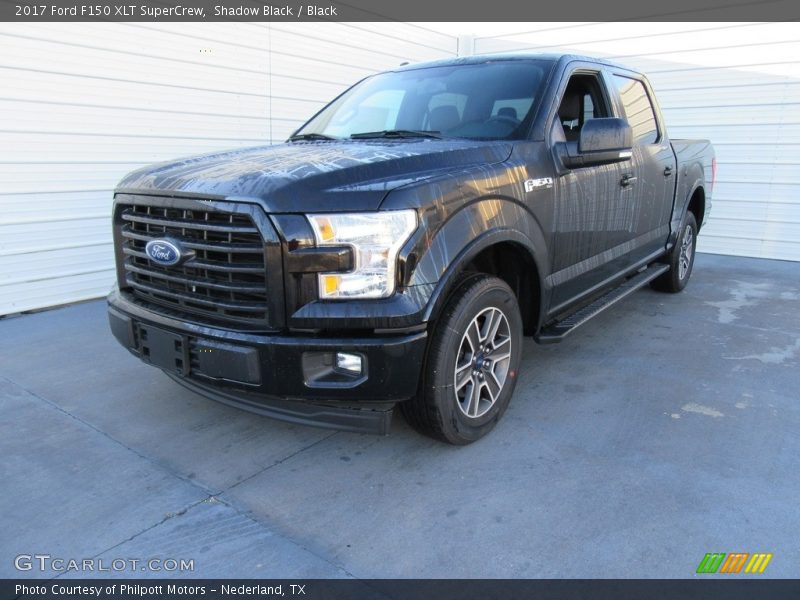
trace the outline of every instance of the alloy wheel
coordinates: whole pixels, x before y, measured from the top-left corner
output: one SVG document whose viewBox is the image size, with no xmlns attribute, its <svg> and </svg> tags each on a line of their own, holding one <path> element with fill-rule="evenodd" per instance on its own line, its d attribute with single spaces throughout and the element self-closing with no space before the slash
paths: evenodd
<svg viewBox="0 0 800 600">
<path fill-rule="evenodd" d="M 690 268 L 693 252 L 693 246 L 694 242 L 693 235 L 693 228 L 687 225 L 681 243 L 681 245 L 678 266 L 678 275 L 680 280 L 683 280 L 686 276 Z"/>
<path fill-rule="evenodd" d="M 454 391 L 458 407 L 465 416 L 472 418 L 478 418 L 486 414 L 494 405 L 501 393 L 506 382 L 511 362 L 511 339 L 509 322 L 503 311 L 495 307 L 490 307 L 481 311 L 470 323 L 460 342 L 454 374 Z"/>
</svg>

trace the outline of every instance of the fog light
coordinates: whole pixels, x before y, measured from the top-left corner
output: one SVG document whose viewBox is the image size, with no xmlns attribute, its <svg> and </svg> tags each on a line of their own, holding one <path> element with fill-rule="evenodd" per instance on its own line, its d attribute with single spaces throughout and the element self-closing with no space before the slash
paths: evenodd
<svg viewBox="0 0 800 600">
<path fill-rule="evenodd" d="M 332 350 L 316 350 L 302 352 L 302 367 L 305 383 L 308 387 L 329 389 L 340 388 L 350 388 L 355 387 L 367 380 L 368 365 L 366 357 L 360 353 L 348 352 L 336 352 Z"/>
<path fill-rule="evenodd" d="M 337 352 L 336 355 L 336 368 L 359 376 L 362 372 L 362 357 L 356 354 Z"/>
</svg>

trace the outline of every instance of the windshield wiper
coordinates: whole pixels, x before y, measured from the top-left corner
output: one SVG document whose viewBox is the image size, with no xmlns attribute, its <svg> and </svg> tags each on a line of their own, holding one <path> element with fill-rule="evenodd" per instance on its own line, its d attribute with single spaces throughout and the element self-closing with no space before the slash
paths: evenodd
<svg viewBox="0 0 800 600">
<path fill-rule="evenodd" d="M 288 141 L 311 140 L 334 140 L 339 139 L 332 136 L 327 135 L 318 133 L 302 133 L 291 136 Z"/>
<path fill-rule="evenodd" d="M 442 139 L 441 132 L 437 131 L 409 130 L 397 129 L 379 131 L 355 133 L 350 135 L 351 139 L 386 138 L 429 138 Z"/>
</svg>

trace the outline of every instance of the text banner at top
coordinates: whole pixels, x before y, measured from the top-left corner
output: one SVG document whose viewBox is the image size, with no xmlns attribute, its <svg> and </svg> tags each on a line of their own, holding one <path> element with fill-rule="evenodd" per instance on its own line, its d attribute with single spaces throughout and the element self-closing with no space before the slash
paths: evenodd
<svg viewBox="0 0 800 600">
<path fill-rule="evenodd" d="M 262 0 L 25 0 L 0 0 L 0 21 L 42 22 L 99 22 L 118 21 L 122 22 L 305 21 L 379 22 L 383 21 L 446 22 L 462 22 L 647 21 L 728 21 L 786 21 L 800 19 L 800 2 L 793 0 L 673 0 L 658 3 L 639 0 L 573 0 L 567 3 L 548 0 L 459 0 L 432 2 L 428 0 L 365 0 L 293 2 L 266 2 Z"/>
</svg>

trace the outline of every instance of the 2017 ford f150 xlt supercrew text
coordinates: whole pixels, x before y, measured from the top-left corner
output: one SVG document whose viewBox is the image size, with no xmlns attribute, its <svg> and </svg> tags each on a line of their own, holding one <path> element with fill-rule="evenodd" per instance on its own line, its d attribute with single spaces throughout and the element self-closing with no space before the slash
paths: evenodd
<svg viewBox="0 0 800 600">
<path fill-rule="evenodd" d="M 647 283 L 670 293 L 684 289 L 692 270 L 697 234 L 709 212 L 716 163 L 708 140 L 670 140 L 652 89 L 644 75 L 610 63 L 580 56 L 504 55 L 464 58 L 407 66 L 366 78 L 336 98 L 282 144 L 214 153 L 142 168 L 126 176 L 116 189 L 113 220 L 118 284 L 108 297 L 111 329 L 121 343 L 142 360 L 161 369 L 183 386 L 226 403 L 285 420 L 356 431 L 387 433 L 395 404 L 416 429 L 454 444 L 470 443 L 491 430 L 509 404 L 518 376 L 524 334 L 542 343 L 556 342 L 596 314 Z"/>
</svg>

